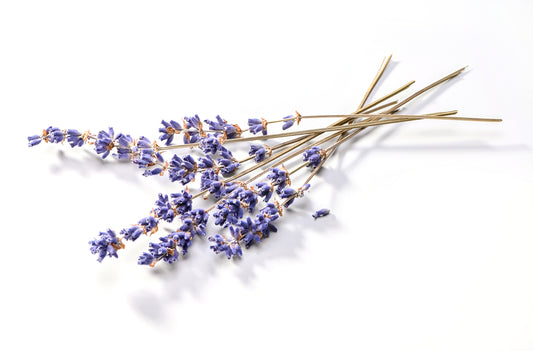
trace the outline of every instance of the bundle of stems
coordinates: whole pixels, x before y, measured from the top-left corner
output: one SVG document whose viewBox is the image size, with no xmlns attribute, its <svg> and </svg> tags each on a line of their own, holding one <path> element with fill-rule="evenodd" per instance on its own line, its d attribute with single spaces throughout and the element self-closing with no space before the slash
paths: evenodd
<svg viewBox="0 0 533 351">
<path fill-rule="evenodd" d="M 354 112 L 347 114 L 315 115 L 302 115 L 298 113 L 277 120 L 248 119 L 249 129 L 243 129 L 235 124 L 230 124 L 218 116 L 216 121 L 204 120 L 210 127 L 207 132 L 198 117 L 185 117 L 182 125 L 174 121 L 163 121 L 160 138 L 166 144 L 152 143 L 146 136 L 135 139 L 126 134 L 114 134 L 113 128 L 94 134 L 50 127 L 41 134 L 28 137 L 30 147 L 36 145 L 42 141 L 56 143 L 68 141 L 71 146 L 94 145 L 96 152 L 105 158 L 113 151 L 116 158 L 129 161 L 144 169 L 144 176 L 169 174 L 170 180 L 179 182 L 184 186 L 194 180 L 197 175 L 201 175 L 201 187 L 194 195 L 187 187 L 179 193 L 167 195 L 160 194 L 150 214 L 131 227 L 121 230 L 119 234 L 109 229 L 90 242 L 92 254 L 97 254 L 100 262 L 107 256 L 117 257 L 117 251 L 125 247 L 124 241 L 133 241 L 143 234 L 150 235 L 158 231 L 159 221 L 172 222 L 179 217 L 180 223 L 175 231 L 160 238 L 158 243 L 151 242 L 149 250 L 139 257 L 138 264 L 154 266 L 159 261 L 170 263 L 176 262 L 179 254 L 185 255 L 196 234 L 205 235 L 205 228 L 210 215 L 216 219 L 215 224 L 230 231 L 230 236 L 218 233 L 208 238 L 214 243 L 211 247 L 215 253 L 225 253 L 228 258 L 242 255 L 241 246 L 249 247 L 277 230 L 273 224 L 294 201 L 309 189 L 311 181 L 335 151 L 368 128 L 391 124 L 425 120 L 442 120 L 476 122 L 501 122 L 499 118 L 456 117 L 457 110 L 415 115 L 409 114 L 398 114 L 402 107 L 429 90 L 459 75 L 465 68 L 460 69 L 432 83 L 400 100 L 390 101 L 395 97 L 409 88 L 415 81 L 410 81 L 397 89 L 372 102 L 366 103 L 392 59 L 390 55 L 383 60 L 376 75 Z M 278 138 L 288 139 L 275 145 L 251 145 L 249 156 L 238 161 L 225 146 L 235 143 L 248 143 Z M 336 120 L 325 127 L 290 131 L 285 130 L 308 119 Z M 197 161 L 189 154 L 182 158 L 174 154 L 171 160 L 165 159 L 166 154 L 182 149 L 200 150 L 204 156 Z M 292 176 L 306 168 L 311 168 L 310 174 L 297 189 L 290 188 Z M 209 199 L 211 197 L 217 200 L 206 209 L 200 208 L 193 209 L 192 203 L 195 198 Z M 283 132 L 272 134 L 267 133 L 267 126 L 282 123 Z M 244 212 L 253 213 L 259 200 L 267 204 L 254 216 L 244 217 Z M 288 171 L 284 165 L 302 155 L 304 160 Z M 182 134 L 184 142 L 180 144 L 171 143 L 177 134 Z M 330 210 L 322 209 L 312 216 L 316 218 L 327 214 Z M 241 165 L 255 160 L 253 165 L 245 168 Z M 214 161 L 215 154 L 220 157 Z"/>
</svg>

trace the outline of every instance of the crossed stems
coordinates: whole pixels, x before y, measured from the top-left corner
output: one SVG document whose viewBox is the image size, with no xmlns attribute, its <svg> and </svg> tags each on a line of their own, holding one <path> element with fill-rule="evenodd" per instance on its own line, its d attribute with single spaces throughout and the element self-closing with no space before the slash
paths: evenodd
<svg viewBox="0 0 533 351">
<path fill-rule="evenodd" d="M 296 132 L 283 133 L 271 135 L 237 139 L 230 139 L 234 141 L 257 140 L 270 138 L 304 134 L 305 133 L 310 135 L 291 140 L 271 148 L 272 150 L 292 144 L 280 152 L 234 176 L 225 181 L 231 181 L 236 180 L 249 173 L 254 171 L 286 154 L 309 141 L 326 132 L 337 131 L 338 132 L 297 150 L 286 156 L 270 167 L 276 167 L 298 155 L 310 148 L 324 143 L 338 136 L 338 140 L 326 149 L 322 160 L 302 185 L 308 184 L 339 145 L 351 139 L 370 126 L 404 122 L 423 119 L 441 119 L 463 121 L 498 122 L 502 119 L 461 117 L 447 117 L 457 113 L 456 110 L 422 115 L 393 115 L 404 105 L 425 92 L 460 74 L 465 68 L 456 71 L 428 85 L 399 102 L 389 103 L 379 106 L 370 111 L 376 111 L 391 106 L 386 112 L 372 115 L 368 113 L 371 108 L 408 88 L 415 81 L 412 81 L 368 105 L 363 107 L 366 100 L 379 80 L 390 60 L 390 55 L 381 67 L 362 100 L 357 110 L 350 115 L 329 115 L 299 116 L 293 118 L 325 118 L 342 117 L 343 119 L 325 128 Z M 246 185 L 267 173 L 268 168 L 242 183 Z M 292 174 L 308 164 L 304 163 L 288 173 Z M 281 205 L 282 206 L 299 194 L 298 193 L 286 199 Z M 211 210 L 225 198 L 222 198 L 206 211 Z M 193 196 L 194 198 L 205 194 L 207 190 Z M 347 135 L 347 130 L 356 129 Z M 365 118 L 364 122 L 356 120 L 361 118 Z M 344 126 L 347 122 L 351 125 Z M 251 159 L 247 158 L 243 162 Z"/>
</svg>

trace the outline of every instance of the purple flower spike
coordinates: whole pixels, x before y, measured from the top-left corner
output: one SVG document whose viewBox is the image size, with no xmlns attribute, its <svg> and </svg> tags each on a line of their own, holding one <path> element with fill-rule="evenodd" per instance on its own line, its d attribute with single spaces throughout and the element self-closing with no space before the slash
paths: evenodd
<svg viewBox="0 0 533 351">
<path fill-rule="evenodd" d="M 117 139 L 118 144 L 117 147 L 117 153 L 112 154 L 114 157 L 120 160 L 132 160 L 133 158 L 133 140 L 132 138 L 131 143 L 128 143 L 128 137 L 131 138 L 131 136 L 127 136 L 119 133 L 119 137 Z"/>
<path fill-rule="evenodd" d="M 242 208 L 241 201 L 237 199 L 228 198 L 223 200 L 222 202 L 217 205 L 217 211 L 212 215 L 215 219 L 215 225 L 226 227 L 231 224 L 236 224 L 240 218 L 242 218 L 244 213 L 244 209 Z"/>
<path fill-rule="evenodd" d="M 71 147 L 82 146 L 86 141 L 89 136 L 89 132 L 82 133 L 74 129 L 62 130 L 56 127 L 50 127 L 42 131 L 42 135 L 34 135 L 28 137 L 28 142 L 29 148 L 39 144 L 43 141 L 53 143 L 62 143 L 66 139 Z"/>
<path fill-rule="evenodd" d="M 139 226 L 133 226 L 129 228 L 121 230 L 120 234 L 122 234 L 124 238 L 124 239 L 128 240 L 133 241 L 137 240 L 144 232 L 142 228 Z"/>
<path fill-rule="evenodd" d="M 215 121 L 208 120 L 204 120 L 204 122 L 210 126 L 209 130 L 212 131 L 224 132 L 224 128 L 227 123 L 227 122 L 218 115 L 217 115 Z"/>
<path fill-rule="evenodd" d="M 217 153 L 219 151 L 221 144 L 220 146 L 220 142 L 217 137 L 211 136 L 210 136 L 203 138 L 200 142 L 200 149 L 206 154 L 210 153 L 213 154 Z"/>
<path fill-rule="evenodd" d="M 207 224 L 209 218 L 209 214 L 202 209 L 194 209 L 184 214 L 181 218 L 183 223 L 179 229 L 182 231 L 191 233 L 192 236 L 198 235 L 205 236 L 205 228 Z"/>
<path fill-rule="evenodd" d="M 320 217 L 327 216 L 330 212 L 330 210 L 325 208 L 317 211 L 311 216 L 316 219 Z"/>
<path fill-rule="evenodd" d="M 227 139 L 232 139 L 239 138 L 242 132 L 240 127 L 238 125 L 226 124 L 224 128 L 225 134 Z"/>
<path fill-rule="evenodd" d="M 281 193 L 282 189 L 285 188 L 286 185 L 290 185 L 290 180 L 288 176 L 288 172 L 284 169 L 275 168 L 271 168 L 269 174 L 268 172 L 267 179 L 271 180 L 272 185 L 277 186 L 276 192 Z"/>
<path fill-rule="evenodd" d="M 320 164 L 322 160 L 325 156 L 325 151 L 319 147 L 315 146 L 310 149 L 306 150 L 303 154 L 303 158 L 304 162 L 308 162 L 307 167 L 312 167 L 310 168 L 314 169 Z"/>
<path fill-rule="evenodd" d="M 207 188 L 211 194 L 213 194 L 216 199 L 218 199 L 222 196 L 224 196 L 226 192 L 225 189 L 225 183 L 222 181 L 217 181 L 212 181 Z"/>
<path fill-rule="evenodd" d="M 127 240 L 134 241 L 138 239 L 142 234 L 154 233 L 157 229 L 157 225 L 160 220 L 154 217 L 150 216 L 140 220 L 137 224 L 126 229 L 121 229 L 120 234 Z"/>
<path fill-rule="evenodd" d="M 183 141 L 185 144 L 198 142 L 201 138 L 203 133 L 202 128 L 202 123 L 197 114 L 193 117 L 184 117 L 184 126 L 188 131 L 184 132 Z"/>
<path fill-rule="evenodd" d="M 188 191 L 184 190 L 183 190 L 179 193 L 172 193 L 170 196 L 172 199 L 171 203 L 173 207 L 179 215 L 183 215 L 188 212 L 192 210 L 192 196 Z"/>
<path fill-rule="evenodd" d="M 261 118 L 262 119 L 256 118 L 251 118 L 253 119 L 248 119 L 248 123 L 249 129 L 252 134 L 256 134 L 260 132 L 263 134 L 261 135 L 267 135 L 267 123 L 268 123 L 265 119 Z"/>
<path fill-rule="evenodd" d="M 67 135 L 67 140 L 71 147 L 77 147 L 75 146 L 81 147 L 84 143 L 85 142 L 83 138 L 82 133 L 74 129 L 68 129 L 67 132 L 66 137 Z"/>
<path fill-rule="evenodd" d="M 214 183 L 212 182 L 217 182 L 219 178 L 215 171 L 209 167 L 205 167 L 207 168 L 206 170 L 202 172 L 201 181 L 201 189 L 202 191 L 210 188 L 210 186 Z M 200 159 L 199 162 L 200 168 L 202 168 L 201 163 L 202 163 L 202 159 Z"/>
<path fill-rule="evenodd" d="M 254 242 L 258 243 L 261 241 L 261 237 L 256 233 L 249 232 L 244 236 L 242 240 L 245 245 L 246 248 L 248 249 Z"/>
<path fill-rule="evenodd" d="M 200 120 L 198 115 L 193 116 L 195 117 L 184 117 L 184 119 L 186 123 L 188 128 L 201 129 L 202 123 Z"/>
<path fill-rule="evenodd" d="M 284 130 L 288 129 L 293 126 L 294 122 L 294 120 L 293 119 L 289 119 L 282 125 L 282 129 Z M 292 118 L 294 116 L 286 116 L 288 117 L 284 117 L 284 119 Z"/>
<path fill-rule="evenodd" d="M 114 132 L 113 128 L 109 128 L 108 132 L 103 131 L 103 130 L 98 133 L 97 138 L 95 142 L 95 150 L 97 154 L 102 154 L 102 159 L 104 159 L 108 156 L 110 152 L 114 147 Z"/>
<path fill-rule="evenodd" d="M 224 174 L 229 174 L 231 173 L 240 166 L 239 162 L 228 153 L 226 152 L 222 152 L 221 155 L 222 157 L 217 159 L 217 161 L 220 171 Z"/>
<path fill-rule="evenodd" d="M 163 173 L 163 168 L 159 167 L 155 167 L 157 168 L 149 169 L 148 169 L 143 172 L 143 176 L 148 177 L 148 176 L 161 175 L 162 171 Z"/>
<path fill-rule="evenodd" d="M 46 142 L 57 143 L 64 141 L 65 137 L 65 135 L 62 130 L 56 127 L 51 127 L 47 128 L 45 132 L 43 137 Z"/>
<path fill-rule="evenodd" d="M 297 191 L 291 188 L 284 188 L 281 193 L 280 196 L 282 199 L 289 198 L 288 202 L 285 203 L 284 207 L 288 207 L 293 203 L 295 199 L 297 194 L 298 194 Z"/>
<path fill-rule="evenodd" d="M 198 168 L 201 169 L 206 169 L 204 170 L 210 169 L 214 167 L 214 163 L 213 159 L 209 156 L 205 156 L 207 157 L 203 157 L 199 158 L 198 164 Z"/>
<path fill-rule="evenodd" d="M 299 196 L 302 197 L 303 195 L 303 191 L 307 191 L 311 186 L 311 184 L 309 183 L 304 184 L 302 187 L 301 186 L 298 190 Z"/>
<path fill-rule="evenodd" d="M 254 156 L 254 161 L 259 162 L 263 161 L 266 157 L 271 155 L 272 149 L 265 145 L 250 144 L 249 156 Z"/>
<path fill-rule="evenodd" d="M 228 123 L 218 115 L 216 117 L 216 121 L 204 120 L 204 122 L 210 126 L 210 130 L 224 133 L 226 139 L 232 139 L 239 138 L 242 132 L 240 127 L 237 125 L 233 125 Z M 215 136 L 219 135 L 219 133 L 215 133 Z"/>
<path fill-rule="evenodd" d="M 138 165 L 139 168 L 147 168 L 155 165 L 158 161 L 160 162 L 164 161 L 161 155 L 155 150 L 154 145 L 147 137 L 141 136 L 137 142 L 136 146 L 132 147 L 132 162 Z M 162 172 L 161 168 L 160 172 L 149 173 L 149 172 L 145 174 L 146 176 L 150 175 L 159 174 Z M 118 136 L 117 139 L 118 142 Z"/>
<path fill-rule="evenodd" d="M 117 153 L 113 154 L 113 156 L 120 160 L 128 160 L 133 158 L 134 139 L 130 135 L 126 135 L 121 133 L 119 133 L 115 139 L 118 145 L 116 145 L 117 149 Z"/>
<path fill-rule="evenodd" d="M 229 260 L 233 256 L 242 256 L 242 250 L 239 244 L 236 241 L 228 242 L 226 238 L 219 234 L 215 234 L 207 239 L 215 243 L 209 247 L 217 254 L 224 252 Z"/>
<path fill-rule="evenodd" d="M 310 188 L 310 184 L 306 183 L 301 187 L 296 190 L 295 190 L 291 188 L 284 188 L 280 193 L 280 197 L 283 199 L 288 199 L 288 200 L 284 205 L 285 208 L 288 208 L 294 201 L 297 197 L 303 197 L 304 195 L 304 191 L 306 191 Z"/>
<path fill-rule="evenodd" d="M 277 206 L 273 203 L 267 203 L 267 204 L 264 208 L 260 210 L 260 214 L 262 214 L 266 217 L 270 218 L 273 220 L 279 218 L 279 210 Z"/>
<path fill-rule="evenodd" d="M 184 185 L 194 180 L 196 173 L 197 169 L 197 165 L 193 158 L 189 155 L 185 156 L 183 159 L 176 155 L 175 154 L 169 164 L 168 173 L 169 171 L 169 177 L 171 181 L 180 181 Z"/>
<path fill-rule="evenodd" d="M 262 197 L 265 202 L 269 201 L 273 193 L 274 188 L 271 184 L 263 182 L 259 182 L 261 183 L 256 183 L 255 186 L 256 187 L 258 196 Z"/>
<path fill-rule="evenodd" d="M 177 242 L 177 246 L 182 248 L 182 254 L 184 255 L 187 253 L 188 249 L 192 244 L 192 240 L 193 236 L 188 232 L 178 231 L 180 232 L 173 232 L 171 235 L 173 239 Z"/>
<path fill-rule="evenodd" d="M 242 240 L 244 243 L 246 248 L 248 248 L 255 242 L 260 242 L 261 238 L 257 229 L 257 225 L 255 221 L 253 221 L 251 217 L 247 217 L 246 220 L 242 220 L 235 226 L 230 226 L 230 232 L 237 241 Z"/>
<path fill-rule="evenodd" d="M 106 256 L 113 257 L 118 257 L 116 251 L 124 247 L 122 243 L 117 237 L 114 231 L 109 229 L 105 232 L 100 232 L 99 237 L 89 242 L 91 246 L 90 249 L 92 254 L 99 254 L 97 259 L 100 263 Z"/>
<path fill-rule="evenodd" d="M 149 254 L 155 258 L 149 265 L 154 265 L 154 261 L 156 262 L 162 260 L 170 264 L 178 260 L 178 252 L 176 249 L 176 241 L 172 238 L 167 236 L 165 237 L 159 237 L 160 243 L 150 243 Z M 140 262 L 144 256 L 149 261 L 149 256 L 146 256 L 145 252 L 139 259 L 139 264 L 144 264 Z"/>
<path fill-rule="evenodd" d="M 28 136 L 28 146 L 31 147 L 35 146 L 41 143 L 42 139 L 41 140 L 41 136 L 37 135 L 32 135 L 34 136 Z"/>
<path fill-rule="evenodd" d="M 169 196 L 167 195 L 160 194 L 158 194 L 158 199 L 155 203 L 156 206 L 153 211 L 157 217 L 164 220 L 171 223 L 174 219 L 177 213 L 172 205 L 169 201 Z"/>
<path fill-rule="evenodd" d="M 229 194 L 233 192 L 238 186 L 236 183 L 230 182 L 226 183 L 222 181 L 214 181 L 210 184 L 209 188 L 209 192 L 217 199 L 227 194 Z"/>
<path fill-rule="evenodd" d="M 141 265 L 148 265 L 153 266 L 154 262 L 155 262 L 155 258 L 152 254 L 144 252 L 139 258 L 138 260 L 138 264 Z"/>
<path fill-rule="evenodd" d="M 258 202 L 258 196 L 254 191 L 250 190 L 243 190 L 238 193 L 239 195 L 239 199 L 243 205 L 244 206 L 248 208 L 248 212 L 252 213 L 254 210 Z"/>
<path fill-rule="evenodd" d="M 182 128 L 180 124 L 178 122 L 171 120 L 168 122 L 162 120 L 163 127 L 158 129 L 160 133 L 162 133 L 159 138 L 161 141 L 165 141 L 165 145 L 170 145 L 172 142 L 175 134 L 179 134 L 181 132 Z"/>
<path fill-rule="evenodd" d="M 137 142 L 137 148 L 141 150 L 143 149 L 147 149 L 151 150 L 153 146 L 151 142 L 147 137 L 141 136 Z"/>
<path fill-rule="evenodd" d="M 269 237 L 271 231 L 272 232 L 277 232 L 277 228 L 271 223 L 280 217 L 276 214 L 272 216 L 267 216 L 263 213 L 259 213 L 258 215 L 257 213 L 255 220 L 256 230 L 261 233 L 261 237 Z"/>
<path fill-rule="evenodd" d="M 134 139 L 129 135 L 121 133 L 119 133 L 116 138 L 115 138 L 119 145 L 116 147 L 121 148 L 126 148 L 131 150 L 134 144 Z"/>
<path fill-rule="evenodd" d="M 283 124 L 282 129 L 285 130 L 293 126 L 295 121 L 296 121 L 297 125 L 298 125 L 301 119 L 301 116 L 296 110 L 295 115 L 290 115 L 282 118 L 285 120 L 288 120 Z"/>
</svg>

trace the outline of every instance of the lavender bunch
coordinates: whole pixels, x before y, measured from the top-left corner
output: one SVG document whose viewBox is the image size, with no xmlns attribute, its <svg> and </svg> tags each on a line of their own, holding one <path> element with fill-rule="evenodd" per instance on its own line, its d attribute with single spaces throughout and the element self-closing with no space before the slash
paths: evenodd
<svg viewBox="0 0 533 351">
<path fill-rule="evenodd" d="M 425 119 L 438 119 L 493 122 L 502 120 L 485 118 L 452 117 L 457 111 L 440 112 L 420 115 L 397 115 L 401 107 L 428 90 L 460 74 L 463 69 L 454 72 L 399 101 L 386 102 L 415 83 L 411 82 L 367 105 L 367 99 L 384 72 L 390 60 L 390 55 L 384 62 L 355 112 L 344 115 L 302 115 L 297 112 L 279 119 L 249 118 L 246 130 L 217 116 L 212 120 L 201 120 L 199 116 L 184 117 L 182 122 L 162 120 L 157 142 L 143 136 L 134 138 L 128 134 L 116 133 L 112 127 L 94 134 L 89 131 L 83 132 L 74 129 L 46 128 L 41 134 L 28 137 L 29 147 L 42 143 L 67 143 L 72 147 L 93 146 L 95 152 L 104 159 L 111 155 L 118 160 L 132 163 L 142 170 L 144 176 L 168 176 L 169 181 L 178 183 L 175 193 L 159 194 L 147 216 L 117 233 L 109 228 L 89 242 L 91 252 L 101 261 L 106 257 L 118 257 L 118 251 L 125 249 L 127 241 L 136 241 L 142 236 L 150 237 L 157 232 L 161 223 L 172 224 L 174 229 L 169 234 L 160 236 L 156 242 L 149 242 L 147 251 L 139 255 L 138 264 L 152 266 L 161 261 L 172 264 L 188 252 L 196 236 L 207 237 L 212 251 L 217 254 L 224 254 L 229 259 L 243 254 L 243 249 L 257 244 L 277 231 L 276 223 L 284 214 L 284 210 L 310 190 L 312 180 L 334 151 L 367 128 L 394 123 L 401 123 Z M 309 118 L 336 119 L 334 123 L 321 128 L 285 131 Z M 228 148 L 233 143 L 249 143 L 248 157 L 238 160 Z M 297 188 L 292 186 L 294 176 L 306 168 L 310 174 Z M 218 231 L 209 236 L 206 232 L 206 226 L 211 217 Z M 329 214 L 329 209 L 320 209 L 311 216 L 316 219 Z M 188 187 L 199 176 L 201 186 L 193 193 Z M 287 139 L 275 145 L 256 143 L 277 138 Z M 269 125 L 281 124 L 281 132 L 270 134 Z M 180 149 L 189 149 L 201 155 L 178 154 Z M 209 206 L 198 206 L 198 201 L 209 201 Z M 181 143 L 176 143 L 178 134 L 182 134 Z M 286 169 L 285 164 L 293 164 L 291 170 Z"/>
</svg>

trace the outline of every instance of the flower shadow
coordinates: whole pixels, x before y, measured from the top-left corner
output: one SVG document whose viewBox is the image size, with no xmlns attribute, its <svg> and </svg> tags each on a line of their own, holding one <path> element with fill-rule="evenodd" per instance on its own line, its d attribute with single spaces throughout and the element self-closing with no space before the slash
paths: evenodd
<svg viewBox="0 0 533 351">
<path fill-rule="evenodd" d="M 205 238 L 197 237 L 188 254 L 180 258 L 177 263 L 172 265 L 160 264 L 153 268 L 149 273 L 151 278 L 156 280 L 157 284 L 150 287 L 143 286 L 136 291 L 131 291 L 128 299 L 130 307 L 149 322 L 156 324 L 164 324 L 169 322 L 172 311 L 179 308 L 179 304 L 185 297 L 192 297 L 197 300 L 201 300 L 212 282 L 217 276 L 229 274 L 234 276 L 245 286 L 251 285 L 258 277 L 257 272 L 267 268 L 273 263 L 283 260 L 298 260 L 301 253 L 305 247 L 307 235 L 318 235 L 335 226 L 334 221 L 315 221 L 312 216 L 312 205 L 302 200 L 294 203 L 276 223 L 279 231 L 262 240 L 259 244 L 254 245 L 248 249 L 243 249 L 243 256 L 227 260 L 224 254 L 215 255 L 209 248 L 211 243 Z M 209 228 L 208 233 L 215 233 L 214 228 Z M 286 220 L 286 216 L 290 216 L 290 220 Z"/>
<path fill-rule="evenodd" d="M 69 171 L 74 171 L 83 177 L 88 177 L 94 174 L 99 174 L 104 172 L 112 174 L 122 181 L 127 181 L 133 183 L 138 183 L 142 177 L 141 173 L 136 171 L 134 166 L 128 162 L 115 160 L 110 156 L 111 160 L 103 159 L 93 152 L 85 149 L 77 150 L 72 150 L 78 152 L 66 152 L 61 149 L 57 151 L 57 157 L 58 163 L 51 163 L 49 169 L 52 174 L 57 175 Z"/>
</svg>

